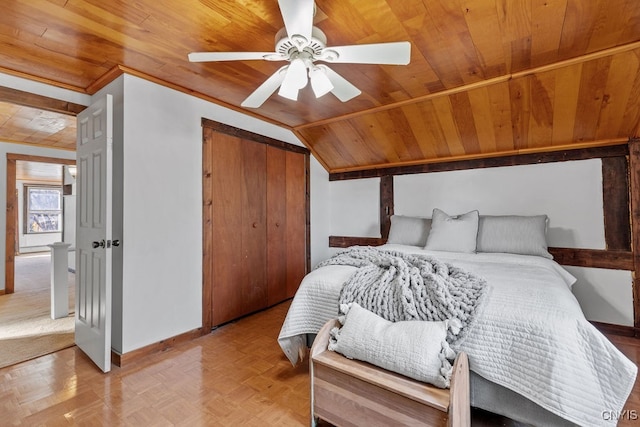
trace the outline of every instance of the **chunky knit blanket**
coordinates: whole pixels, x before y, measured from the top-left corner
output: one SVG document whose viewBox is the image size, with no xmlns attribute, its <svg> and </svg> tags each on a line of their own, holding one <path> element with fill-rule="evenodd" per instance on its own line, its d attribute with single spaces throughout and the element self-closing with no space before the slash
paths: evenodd
<svg viewBox="0 0 640 427">
<path fill-rule="evenodd" d="M 441 321 L 455 319 L 459 321 L 459 331 L 451 327 L 446 341 L 455 346 L 461 343 L 474 320 L 486 290 L 486 283 L 484 279 L 430 256 L 404 253 L 388 250 L 381 250 L 371 247 L 356 247 L 350 248 L 319 264 L 317 268 L 329 265 L 350 265 L 358 268 L 345 284 L 340 293 L 340 304 L 357 303 L 362 307 L 392 322 L 410 320 Z"/>
</svg>

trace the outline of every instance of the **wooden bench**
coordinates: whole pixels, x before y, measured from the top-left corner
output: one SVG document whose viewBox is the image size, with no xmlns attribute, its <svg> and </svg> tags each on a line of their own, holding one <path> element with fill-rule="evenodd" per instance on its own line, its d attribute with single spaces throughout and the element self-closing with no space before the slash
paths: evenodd
<svg viewBox="0 0 640 427">
<path fill-rule="evenodd" d="M 461 427 L 470 425 L 469 376 L 467 354 L 461 353 L 457 356 L 454 366 L 450 389 L 441 389 L 380 368 L 368 363 L 349 359 L 327 348 L 330 329 L 340 324 L 334 319 L 326 323 L 317 335 L 310 353 L 311 395 L 311 425 L 315 426 L 320 419 L 337 426 L 381 426 L 408 425 Z"/>
</svg>

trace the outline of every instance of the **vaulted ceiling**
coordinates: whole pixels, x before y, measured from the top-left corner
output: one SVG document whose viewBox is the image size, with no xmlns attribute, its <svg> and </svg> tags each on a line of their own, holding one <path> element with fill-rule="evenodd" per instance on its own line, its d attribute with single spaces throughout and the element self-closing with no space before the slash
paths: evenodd
<svg viewBox="0 0 640 427">
<path fill-rule="evenodd" d="M 241 102 L 283 64 L 265 61 L 189 63 L 186 55 L 193 51 L 273 51 L 275 33 L 284 26 L 277 0 L 15 0 L 2 2 L 0 17 L 0 71 L 91 94 L 122 72 L 131 73 L 239 110 L 293 130 L 330 173 L 438 161 L 614 144 L 640 135 L 640 0 L 316 0 L 315 25 L 327 35 L 329 46 L 387 42 L 407 40 L 411 42 L 411 62 L 408 66 L 331 64 L 331 68 L 362 90 L 361 95 L 343 104 L 330 93 L 316 100 L 309 86 L 302 90 L 296 103 L 275 94 L 258 109 L 240 108 Z"/>
</svg>

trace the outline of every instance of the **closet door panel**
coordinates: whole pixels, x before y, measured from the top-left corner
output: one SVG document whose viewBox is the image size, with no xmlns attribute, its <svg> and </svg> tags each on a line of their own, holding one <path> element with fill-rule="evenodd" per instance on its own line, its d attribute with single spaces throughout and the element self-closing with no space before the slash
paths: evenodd
<svg viewBox="0 0 640 427">
<path fill-rule="evenodd" d="M 242 259 L 242 242 L 237 236 L 242 227 L 242 199 L 237 196 L 242 193 L 243 166 L 242 143 L 240 139 L 220 134 L 215 134 L 216 143 L 212 145 L 212 205 L 214 214 L 212 220 L 212 239 L 214 243 L 211 250 L 213 262 L 212 269 L 212 321 L 215 326 L 234 318 L 242 304 L 241 288 L 235 284 L 241 283 L 243 274 Z"/>
<path fill-rule="evenodd" d="M 267 150 L 267 210 L 268 214 L 267 233 L 267 271 L 268 305 L 270 306 L 282 301 L 288 297 L 286 286 L 287 278 L 287 241 L 286 194 L 286 151 L 269 146 Z"/>
<path fill-rule="evenodd" d="M 242 168 L 242 226 L 241 230 L 242 252 L 242 280 L 240 284 L 242 288 L 242 314 L 247 314 L 264 308 L 267 303 L 266 270 L 266 249 L 267 245 L 266 224 L 266 145 L 249 141 L 243 141 L 242 146 L 243 163 Z"/>
<path fill-rule="evenodd" d="M 293 297 L 302 279 L 306 273 L 307 223 L 307 215 L 306 156 L 295 152 L 286 151 L 286 235 L 289 236 L 285 240 L 286 253 L 285 257 L 287 265 L 287 274 L 285 286 L 286 290 L 286 298 Z"/>
</svg>

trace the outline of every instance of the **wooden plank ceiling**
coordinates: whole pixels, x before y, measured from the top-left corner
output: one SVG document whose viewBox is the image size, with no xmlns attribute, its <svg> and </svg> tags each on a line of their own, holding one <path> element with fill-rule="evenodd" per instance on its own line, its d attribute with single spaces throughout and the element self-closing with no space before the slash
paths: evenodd
<svg viewBox="0 0 640 427">
<path fill-rule="evenodd" d="M 0 102 L 0 141 L 44 145 L 58 148 L 74 150 L 76 137 L 76 118 L 66 114 L 29 107 L 7 102 Z"/>
<path fill-rule="evenodd" d="M 120 72 L 127 72 L 194 94 L 294 130 L 329 172 L 337 172 L 467 158 L 613 144 L 638 136 L 640 117 L 640 0 L 317 0 L 316 26 L 325 32 L 330 46 L 409 40 L 412 46 L 411 64 L 404 66 L 333 64 L 329 67 L 357 86 L 363 94 L 344 104 L 330 94 L 316 100 L 308 86 L 302 90 L 297 102 L 274 95 L 259 109 L 242 109 L 239 104 L 283 64 L 278 62 L 256 61 L 188 63 L 187 54 L 193 51 L 273 51 L 275 33 L 284 25 L 276 0 L 119 0 L 4 0 L 0 20 L 0 71 L 92 94 Z"/>
</svg>

